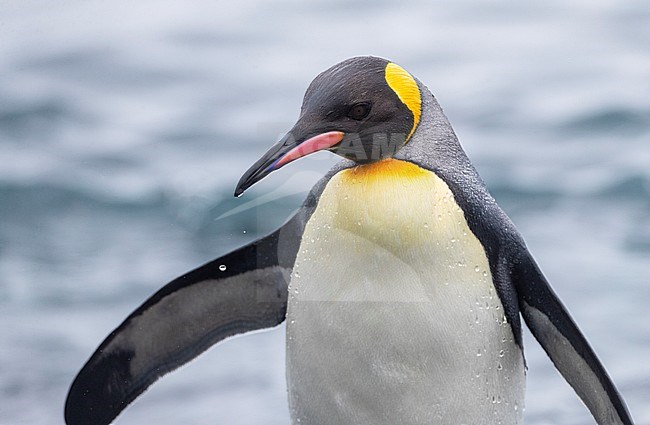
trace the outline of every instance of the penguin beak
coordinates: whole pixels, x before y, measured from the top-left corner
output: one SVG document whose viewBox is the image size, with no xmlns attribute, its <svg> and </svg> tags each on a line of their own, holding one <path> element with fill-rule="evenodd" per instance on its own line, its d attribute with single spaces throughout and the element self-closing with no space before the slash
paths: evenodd
<svg viewBox="0 0 650 425">
<path fill-rule="evenodd" d="M 331 131 L 319 134 L 308 138 L 296 139 L 292 131 L 287 134 L 277 143 L 273 146 L 254 164 L 247 170 L 241 178 L 236 187 L 234 195 L 238 197 L 242 195 L 244 191 L 265 177 L 272 172 L 297 159 L 318 151 L 329 149 L 340 143 L 344 136 L 344 133 L 339 131 Z"/>
</svg>

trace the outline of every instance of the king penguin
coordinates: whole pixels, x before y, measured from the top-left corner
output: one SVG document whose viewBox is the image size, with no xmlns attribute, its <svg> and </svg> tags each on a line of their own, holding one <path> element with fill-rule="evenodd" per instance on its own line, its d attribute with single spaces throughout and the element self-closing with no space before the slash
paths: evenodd
<svg viewBox="0 0 650 425">
<path fill-rule="evenodd" d="M 189 361 L 214 344 L 233 335 L 287 323 L 286 358 L 288 396 L 292 424 L 336 425 L 495 424 L 523 424 L 525 377 L 521 318 L 600 425 L 634 424 L 624 402 L 605 369 L 536 264 L 515 227 L 493 199 L 461 147 L 443 111 L 427 87 L 397 64 L 378 57 L 356 57 L 344 61 L 319 74 L 307 89 L 298 121 L 293 128 L 243 175 L 235 191 L 237 196 L 272 172 L 301 157 L 324 149 L 344 157 L 311 191 L 301 208 L 278 230 L 175 279 L 148 299 L 105 339 L 72 382 L 64 414 L 68 425 L 108 424 L 158 378 Z"/>
</svg>

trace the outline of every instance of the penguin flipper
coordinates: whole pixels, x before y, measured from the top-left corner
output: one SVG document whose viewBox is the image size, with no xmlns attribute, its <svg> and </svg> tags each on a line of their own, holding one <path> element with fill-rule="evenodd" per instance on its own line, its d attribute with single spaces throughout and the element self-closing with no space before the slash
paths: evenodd
<svg viewBox="0 0 650 425">
<path fill-rule="evenodd" d="M 111 423 L 123 409 L 160 377 L 184 364 L 224 338 L 248 331 L 276 326 L 285 320 L 289 277 L 298 248 L 302 229 L 300 213 L 276 232 L 204 265 L 170 282 L 147 300 L 104 340 L 76 377 L 69 391 L 65 407 L 65 420 L 68 425 L 101 425 Z"/>
<path fill-rule="evenodd" d="M 539 268 L 529 254 L 515 266 L 514 278 L 516 286 L 522 315 L 532 333 L 552 360 L 555 366 L 585 404 L 599 425 L 633 425 L 633 421 L 624 401 L 593 350 L 559 299 L 550 286 Z"/>
</svg>

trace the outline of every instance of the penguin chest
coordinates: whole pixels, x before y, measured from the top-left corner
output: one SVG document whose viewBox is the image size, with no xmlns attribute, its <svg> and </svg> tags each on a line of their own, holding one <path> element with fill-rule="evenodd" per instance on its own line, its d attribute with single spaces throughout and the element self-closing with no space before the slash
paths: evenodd
<svg viewBox="0 0 650 425">
<path fill-rule="evenodd" d="M 524 390 L 524 370 L 522 353 L 513 341 L 513 334 L 493 285 L 488 262 L 483 247 L 468 228 L 463 214 L 446 184 L 434 174 L 411 164 L 390 160 L 389 169 L 366 175 L 352 168 L 335 175 L 324 190 L 315 211 L 307 224 L 290 282 L 287 318 L 287 373 L 292 423 L 311 424 L 495 424 L 516 424 L 521 422 Z"/>
</svg>

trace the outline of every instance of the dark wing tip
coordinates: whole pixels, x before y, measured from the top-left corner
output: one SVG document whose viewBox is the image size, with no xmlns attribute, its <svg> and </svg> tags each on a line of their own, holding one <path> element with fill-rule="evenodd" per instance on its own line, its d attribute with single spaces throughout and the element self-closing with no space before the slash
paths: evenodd
<svg viewBox="0 0 650 425">
<path fill-rule="evenodd" d="M 633 425 L 634 423 L 624 400 L 611 379 L 603 365 L 569 313 L 551 287 L 532 257 L 528 253 L 518 265 L 516 276 L 517 291 L 522 309 L 522 314 L 532 333 L 549 356 L 554 365 L 579 396 L 600 425 Z"/>
<path fill-rule="evenodd" d="M 128 369 L 133 353 L 128 351 L 119 351 L 103 356 L 99 352 L 94 354 L 79 373 L 72 384 L 67 397 L 64 414 L 67 425 L 109 425 L 129 403 L 134 400 L 137 395 L 143 392 L 145 388 L 136 388 L 134 392 L 131 382 L 131 375 Z M 124 392 L 127 388 L 131 389 L 130 393 Z"/>
</svg>

